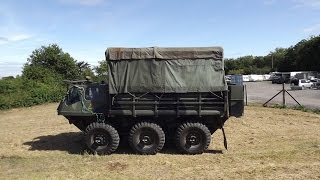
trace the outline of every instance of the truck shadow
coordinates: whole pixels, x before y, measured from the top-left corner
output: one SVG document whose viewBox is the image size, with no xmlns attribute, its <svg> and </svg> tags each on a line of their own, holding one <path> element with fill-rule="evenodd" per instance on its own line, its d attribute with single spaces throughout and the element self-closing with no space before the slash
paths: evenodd
<svg viewBox="0 0 320 180">
<path fill-rule="evenodd" d="M 83 154 L 84 150 L 85 150 L 85 146 L 83 143 L 84 134 L 80 132 L 69 132 L 67 133 L 63 133 L 55 135 L 40 136 L 33 139 L 32 141 L 24 142 L 23 145 L 27 145 L 30 146 L 29 149 L 31 151 L 65 151 L 71 154 Z"/>
<path fill-rule="evenodd" d="M 30 151 L 64 151 L 69 153 L 70 154 L 76 154 L 81 155 L 86 154 L 88 153 L 86 149 L 86 147 L 84 143 L 84 134 L 81 132 L 70 132 L 66 133 L 62 133 L 55 135 L 40 136 L 35 138 L 32 141 L 24 142 L 23 145 L 31 146 L 29 148 Z M 127 141 L 120 141 L 120 142 L 119 146 L 117 150 L 114 154 L 135 154 L 131 149 Z M 180 154 L 172 143 L 167 143 L 163 149 L 160 153 L 163 154 Z M 223 154 L 223 150 L 206 150 L 205 153 L 216 154 Z M 124 139 L 128 139 L 126 138 L 121 138 Z"/>
</svg>

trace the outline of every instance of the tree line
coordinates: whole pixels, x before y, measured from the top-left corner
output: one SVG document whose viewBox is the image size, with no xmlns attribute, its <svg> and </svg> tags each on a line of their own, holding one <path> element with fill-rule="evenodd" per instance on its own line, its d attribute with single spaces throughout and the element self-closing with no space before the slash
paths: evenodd
<svg viewBox="0 0 320 180">
<path fill-rule="evenodd" d="M 313 36 L 308 39 L 304 39 L 294 45 L 287 48 L 277 48 L 273 51 L 271 51 L 268 55 L 264 56 L 242 56 L 244 57 L 226 59 L 225 64 L 225 68 L 226 74 L 265 74 L 274 71 L 284 72 L 297 71 L 315 71 L 320 72 L 320 35 L 318 36 Z"/>
<path fill-rule="evenodd" d="M 0 80 L 0 109 L 8 109 L 18 107 L 24 107 L 51 102 L 58 102 L 63 98 L 66 89 L 63 80 L 76 80 L 85 79 L 86 76 L 90 76 L 93 81 L 107 80 L 107 63 L 105 60 L 99 61 L 99 65 L 93 67 L 85 61 L 78 61 L 65 52 L 56 44 L 51 44 L 34 50 L 29 57 L 23 68 L 21 76 L 13 77 L 5 77 Z M 288 48 L 277 48 L 265 56 L 245 56 L 233 59 L 225 59 L 225 68 L 226 74 L 264 74 L 273 71 L 320 71 L 320 36 L 316 36 L 302 40 L 295 45 Z"/>
<path fill-rule="evenodd" d="M 105 61 L 100 61 L 98 66 L 94 67 L 84 61 L 78 61 L 65 52 L 56 44 L 49 44 L 51 45 L 41 47 L 33 51 L 27 60 L 23 67 L 22 74 L 21 76 L 13 77 L 11 76 L 2 78 L 0 81 L 0 109 L 8 109 L 18 107 L 24 107 L 51 102 L 57 102 L 61 100 L 65 94 L 66 86 L 62 80 L 76 80 L 85 79 L 86 76 L 90 76 L 95 81 L 105 80 L 107 76 L 107 66 Z"/>
</svg>

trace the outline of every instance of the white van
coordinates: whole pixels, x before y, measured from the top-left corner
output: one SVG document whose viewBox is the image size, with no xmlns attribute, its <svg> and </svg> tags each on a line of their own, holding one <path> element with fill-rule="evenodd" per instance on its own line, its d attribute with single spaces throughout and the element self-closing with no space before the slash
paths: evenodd
<svg viewBox="0 0 320 180">
<path fill-rule="evenodd" d="M 301 87 L 303 88 L 301 89 L 310 88 L 312 88 L 310 87 L 314 84 L 313 83 L 309 81 L 311 80 L 304 79 L 300 79 L 299 82 L 298 86 Z"/>
</svg>

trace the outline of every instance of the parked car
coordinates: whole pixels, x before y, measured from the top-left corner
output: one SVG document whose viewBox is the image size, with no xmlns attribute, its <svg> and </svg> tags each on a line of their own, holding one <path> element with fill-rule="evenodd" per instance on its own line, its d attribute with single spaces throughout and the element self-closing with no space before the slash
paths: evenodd
<svg viewBox="0 0 320 180">
<path fill-rule="evenodd" d="M 274 76 L 272 79 L 272 84 L 278 83 L 276 84 L 282 84 L 284 82 L 282 77 L 280 76 Z"/>
<path fill-rule="evenodd" d="M 310 88 L 314 86 L 313 82 L 309 81 L 311 80 L 303 79 L 298 79 L 294 78 L 296 79 L 292 79 L 290 83 L 291 85 L 291 89 L 294 90 L 301 90 L 306 88 Z"/>
<path fill-rule="evenodd" d="M 299 82 L 298 86 L 301 87 L 303 88 L 301 89 L 310 88 L 311 88 L 312 85 L 313 87 L 313 82 L 309 81 L 311 80 L 304 79 L 300 79 Z"/>
<path fill-rule="evenodd" d="M 289 76 L 281 73 L 276 73 L 274 74 L 270 77 L 270 78 L 272 82 L 272 84 L 276 84 L 275 83 L 277 84 L 288 83 L 290 82 L 290 74 Z"/>
<path fill-rule="evenodd" d="M 320 89 L 320 81 L 319 81 L 315 84 L 314 88 L 319 89 Z"/>
<path fill-rule="evenodd" d="M 312 88 L 320 89 L 320 79 L 311 79 L 313 80 L 309 80 L 314 84 L 311 85 L 311 89 Z"/>
<path fill-rule="evenodd" d="M 272 81 L 272 84 L 276 84 L 274 83 L 279 84 L 286 83 L 290 82 L 290 79 L 281 77 L 282 76 L 274 76 L 271 81 Z"/>
</svg>

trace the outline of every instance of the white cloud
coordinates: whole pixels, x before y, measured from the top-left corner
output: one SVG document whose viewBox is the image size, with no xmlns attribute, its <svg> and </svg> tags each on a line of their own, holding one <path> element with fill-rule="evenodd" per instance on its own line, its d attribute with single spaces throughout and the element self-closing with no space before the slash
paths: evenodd
<svg viewBox="0 0 320 180">
<path fill-rule="evenodd" d="M 0 37 L 0 45 L 8 43 L 8 38 L 4 37 Z"/>
<path fill-rule="evenodd" d="M 18 35 L 14 35 L 9 38 L 9 41 L 13 41 L 13 42 L 26 40 L 32 38 L 32 35 L 24 34 L 16 34 Z"/>
<path fill-rule="evenodd" d="M 278 1 L 276 0 L 264 0 L 263 3 L 263 4 L 267 5 L 271 5 L 276 3 Z"/>
<path fill-rule="evenodd" d="M 10 36 L 4 37 L 6 36 L 0 36 L 0 45 L 1 45 L 13 42 L 17 42 L 30 39 L 34 36 L 27 34 L 15 34 Z"/>
<path fill-rule="evenodd" d="M 5 37 L 0 37 L 0 41 L 7 41 L 9 40 Z"/>
<path fill-rule="evenodd" d="M 101 4 L 107 1 L 105 0 L 59 0 L 61 3 L 66 4 L 77 4 L 87 6 L 93 6 Z"/>
<path fill-rule="evenodd" d="M 303 31 L 308 34 L 316 34 L 320 33 L 320 23 L 318 24 L 316 24 L 312 26 L 305 28 Z"/>
<path fill-rule="evenodd" d="M 320 0 L 293 0 L 293 2 L 297 4 L 296 5 L 297 8 L 302 7 L 309 7 L 313 8 L 318 9 L 320 8 Z"/>
<path fill-rule="evenodd" d="M 292 3 L 294 9 L 295 8 L 300 8 L 304 7 L 316 9 L 320 9 L 320 0 L 287 0 L 288 3 Z M 268 5 L 273 5 L 280 2 L 279 0 L 263 0 L 263 4 Z"/>
</svg>

